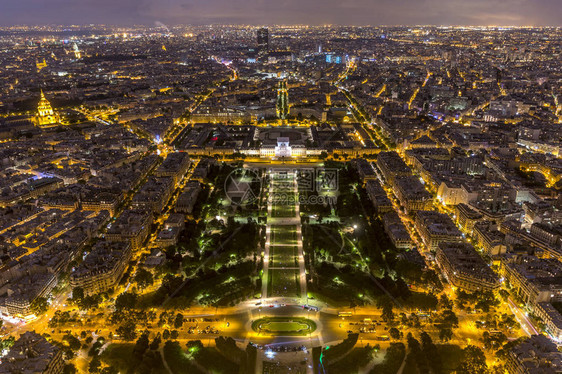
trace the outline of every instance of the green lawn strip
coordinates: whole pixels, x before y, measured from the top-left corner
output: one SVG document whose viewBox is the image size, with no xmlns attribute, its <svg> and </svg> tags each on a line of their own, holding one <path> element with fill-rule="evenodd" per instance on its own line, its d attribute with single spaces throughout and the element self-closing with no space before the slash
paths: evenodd
<svg viewBox="0 0 562 374">
<path fill-rule="evenodd" d="M 278 244 L 289 245 L 297 245 L 296 225 L 271 225 L 271 244 L 274 245 Z"/>
<path fill-rule="evenodd" d="M 298 267 L 297 246 L 270 246 L 270 267 Z"/>
<path fill-rule="evenodd" d="M 276 218 L 285 218 L 294 217 L 296 212 L 295 211 L 295 207 L 292 205 L 274 204 L 272 210 L 272 216 Z"/>
<path fill-rule="evenodd" d="M 271 286 L 271 291 L 268 293 L 270 297 L 281 296 L 281 297 L 286 296 L 299 296 L 299 290 L 298 283 L 294 280 L 298 278 L 298 270 L 294 269 L 270 269 L 269 272 L 270 275 L 268 287 Z"/>
</svg>

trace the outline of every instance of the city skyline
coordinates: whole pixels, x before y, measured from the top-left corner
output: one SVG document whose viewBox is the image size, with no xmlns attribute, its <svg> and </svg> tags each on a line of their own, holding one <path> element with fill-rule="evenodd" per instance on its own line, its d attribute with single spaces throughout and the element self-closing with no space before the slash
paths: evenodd
<svg viewBox="0 0 562 374">
<path fill-rule="evenodd" d="M 155 9 L 145 0 L 130 15 L 151 25 L 109 26 L 100 24 L 0 27 L 0 374 L 150 373 L 158 374 L 557 374 L 562 370 L 562 28 L 352 26 L 176 25 L 168 20 L 181 18 L 182 10 Z M 52 10 L 95 17 L 78 3 L 62 11 L 63 1 L 50 0 L 29 14 L 47 18 Z M 266 13 L 289 19 L 292 0 L 269 6 Z M 301 14 L 322 17 L 341 8 L 314 11 L 311 0 L 300 4 Z M 130 3 L 101 1 L 98 17 L 113 13 Z M 265 17 L 241 8 L 238 15 L 265 22 Z M 369 17 L 362 0 L 345 5 Z M 378 2 L 388 9 L 411 1 Z M 431 9 L 440 2 L 429 0 L 416 7 Z M 502 1 L 524 10 L 526 1 Z M 510 18 L 496 9 L 490 15 Z"/>
<path fill-rule="evenodd" d="M 402 0 L 398 1 L 380 0 L 358 0 L 343 2 L 332 0 L 288 0 L 276 2 L 261 0 L 239 0 L 235 1 L 219 0 L 204 1 L 165 0 L 135 0 L 101 1 L 85 0 L 69 2 L 62 0 L 27 0 L 16 2 L 3 0 L 3 11 L 0 15 L 0 26 L 62 24 L 107 24 L 129 26 L 134 24 L 151 25 L 209 24 L 292 25 L 348 25 L 353 26 L 402 25 L 517 26 L 543 26 L 558 27 L 562 25 L 562 8 L 557 0 L 477 0 L 468 2 L 460 0 Z"/>
</svg>

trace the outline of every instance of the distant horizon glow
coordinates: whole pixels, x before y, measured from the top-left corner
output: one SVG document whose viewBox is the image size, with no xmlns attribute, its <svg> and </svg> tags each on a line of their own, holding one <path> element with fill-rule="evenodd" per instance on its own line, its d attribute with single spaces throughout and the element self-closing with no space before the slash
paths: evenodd
<svg viewBox="0 0 562 374">
<path fill-rule="evenodd" d="M 514 26 L 562 26 L 562 7 L 559 0 L 406 0 L 352 0 L 344 2 L 333 0 L 286 0 L 277 2 L 261 0 L 78 0 L 71 2 L 64 0 L 22 0 L 18 2 L 3 0 L 0 26 L 27 25 L 70 25 L 103 24 L 120 26 L 141 25 L 168 28 L 175 25 L 235 24 L 240 25 L 347 25 L 351 26 L 404 25 Z"/>
</svg>

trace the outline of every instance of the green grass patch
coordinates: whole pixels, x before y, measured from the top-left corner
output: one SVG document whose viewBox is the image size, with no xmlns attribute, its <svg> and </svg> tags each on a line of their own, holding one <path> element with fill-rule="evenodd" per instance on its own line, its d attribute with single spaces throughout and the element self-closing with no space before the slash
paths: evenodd
<svg viewBox="0 0 562 374">
<path fill-rule="evenodd" d="M 296 317 L 265 317 L 252 322 L 252 329 L 257 332 L 270 335 L 283 336 L 305 336 L 315 331 L 317 326 L 315 322 L 306 318 Z"/>
<path fill-rule="evenodd" d="M 299 271 L 295 269 L 271 269 L 267 271 L 269 275 L 268 284 L 268 297 L 300 297 Z"/>
<path fill-rule="evenodd" d="M 271 225 L 271 244 L 274 245 L 278 244 L 287 245 L 297 245 L 297 234 L 295 225 Z"/>
<path fill-rule="evenodd" d="M 298 267 L 298 252 L 296 246 L 270 246 L 270 267 Z"/>
<path fill-rule="evenodd" d="M 282 203 L 277 203 L 273 205 L 272 210 L 272 216 L 276 218 L 283 218 L 294 217 L 296 213 L 294 205 L 286 205 Z"/>
</svg>

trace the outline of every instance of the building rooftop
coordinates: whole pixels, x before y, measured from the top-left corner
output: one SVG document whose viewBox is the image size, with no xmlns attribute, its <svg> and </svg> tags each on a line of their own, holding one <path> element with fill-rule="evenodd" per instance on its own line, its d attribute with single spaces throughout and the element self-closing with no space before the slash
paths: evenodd
<svg viewBox="0 0 562 374">
<path fill-rule="evenodd" d="M 59 354 L 60 350 L 57 346 L 51 344 L 42 336 L 34 332 L 29 331 L 22 334 L 12 347 L 9 352 L 2 360 L 0 367 L 0 373 L 20 374 L 31 374 L 47 372 L 50 368 L 55 357 Z M 62 373 L 62 364 L 60 369 Z"/>
</svg>

